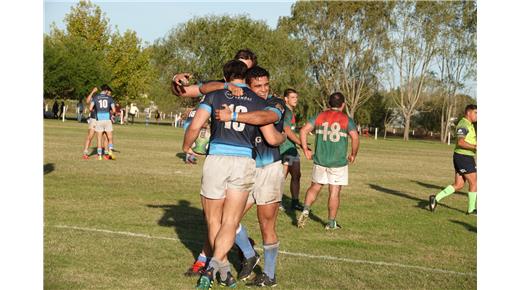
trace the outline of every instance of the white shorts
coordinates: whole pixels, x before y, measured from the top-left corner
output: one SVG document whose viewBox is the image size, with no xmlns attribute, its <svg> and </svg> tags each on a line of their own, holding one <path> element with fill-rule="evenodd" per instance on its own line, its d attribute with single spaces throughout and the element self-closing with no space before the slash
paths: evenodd
<svg viewBox="0 0 520 290">
<path fill-rule="evenodd" d="M 231 189 L 236 191 L 249 193 L 252 189 L 254 183 L 256 163 L 254 159 L 247 157 L 228 156 L 218 155 L 210 155 L 206 157 L 203 168 L 202 183 L 200 194 L 205 197 L 211 199 L 222 199 L 226 197 L 226 190 Z"/>
<path fill-rule="evenodd" d="M 95 130 L 97 132 L 112 132 L 113 130 L 112 124 L 111 120 L 98 120 L 96 121 Z"/>
<path fill-rule="evenodd" d="M 91 129 L 95 129 L 96 123 L 96 119 L 94 118 L 88 118 L 87 120 L 88 126 L 89 124 L 88 128 Z"/>
<path fill-rule="evenodd" d="M 283 166 L 281 160 L 262 167 L 256 168 L 254 186 L 252 191 L 249 196 L 247 203 L 254 203 L 258 205 L 265 205 L 282 201 L 282 194 L 285 178 L 283 171 Z"/>
<path fill-rule="evenodd" d="M 348 164 L 343 167 L 331 168 L 325 167 L 315 164 L 314 163 L 312 174 L 312 182 L 320 184 L 341 185 L 348 185 Z"/>
</svg>

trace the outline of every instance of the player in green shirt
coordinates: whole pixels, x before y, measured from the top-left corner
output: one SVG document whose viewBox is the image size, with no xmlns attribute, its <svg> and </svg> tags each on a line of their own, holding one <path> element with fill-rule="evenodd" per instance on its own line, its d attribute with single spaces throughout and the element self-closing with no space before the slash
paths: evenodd
<svg viewBox="0 0 520 290">
<path fill-rule="evenodd" d="M 300 211 L 304 208 L 299 201 L 300 183 L 301 176 L 300 159 L 296 145 L 301 146 L 301 140 L 295 132 L 296 128 L 296 121 L 294 113 L 294 109 L 296 108 L 298 101 L 298 92 L 293 89 L 289 88 L 284 91 L 285 104 L 286 103 L 284 122 L 284 131 L 287 136 L 286 141 L 279 147 L 283 165 L 285 177 L 289 174 L 291 175 L 290 189 L 292 201 L 291 202 L 291 209 Z M 280 202 L 280 209 L 284 210 L 282 205 Z"/>
<path fill-rule="evenodd" d="M 298 219 L 298 227 L 302 228 L 307 220 L 311 207 L 324 184 L 329 184 L 329 200 L 328 198 L 329 220 L 326 229 L 337 229 L 341 227 L 335 222 L 340 200 L 339 196 L 342 185 L 348 185 L 348 162 L 354 163 L 359 147 L 359 138 L 354 121 L 343 112 L 345 105 L 345 98 L 341 93 L 337 92 L 329 96 L 329 103 L 330 109 L 320 113 L 315 117 L 310 119 L 300 131 L 301 142 L 306 158 L 314 161 L 312 177 L 312 182 L 306 193 L 304 209 Z M 307 146 L 307 134 L 314 130 L 315 132 L 315 155 Z M 352 150 L 347 159 L 348 139 L 348 135 L 352 140 Z"/>
<path fill-rule="evenodd" d="M 467 214 L 476 214 L 477 180 L 477 172 L 475 159 L 477 143 L 476 130 L 473 124 L 477 121 L 477 105 L 471 104 L 465 107 L 465 116 L 458 122 L 456 129 L 457 141 L 453 157 L 453 162 L 455 170 L 455 180 L 453 184 L 448 186 L 436 195 L 431 195 L 429 199 L 429 207 L 432 212 L 435 210 L 438 202 L 442 199 L 463 188 L 466 180 L 469 184 L 468 199 L 468 207 Z"/>
</svg>

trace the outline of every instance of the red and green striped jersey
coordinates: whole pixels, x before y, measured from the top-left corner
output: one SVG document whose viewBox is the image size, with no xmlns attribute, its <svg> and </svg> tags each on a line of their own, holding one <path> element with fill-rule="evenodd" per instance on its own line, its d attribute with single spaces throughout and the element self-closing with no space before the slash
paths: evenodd
<svg viewBox="0 0 520 290">
<path fill-rule="evenodd" d="M 285 154 L 293 156 L 297 156 L 297 152 L 296 145 L 293 141 L 288 138 L 280 145 L 279 150 L 280 148 L 280 154 L 284 155 Z M 282 126 L 286 127 L 290 127 L 290 128 L 294 133 L 296 129 L 296 121 L 295 116 L 292 110 L 286 106 L 285 109 L 284 122 L 283 120 L 284 125 Z"/>
<path fill-rule="evenodd" d="M 327 110 L 310 119 L 309 122 L 314 126 L 316 138 L 315 141 L 315 148 L 313 160 L 315 164 L 325 167 L 333 168 L 342 167 L 348 164 L 347 158 L 348 138 L 348 132 L 356 129 L 356 125 L 352 119 L 342 112 L 335 110 Z"/>
</svg>

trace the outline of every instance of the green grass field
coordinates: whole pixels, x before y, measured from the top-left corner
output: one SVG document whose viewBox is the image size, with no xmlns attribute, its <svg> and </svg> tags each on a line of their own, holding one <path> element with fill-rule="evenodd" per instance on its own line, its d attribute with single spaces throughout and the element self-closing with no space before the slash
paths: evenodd
<svg viewBox="0 0 520 290">
<path fill-rule="evenodd" d="M 46 289 L 102 288 L 107 289 L 194 289 L 197 279 L 182 276 L 201 248 L 201 241 L 205 232 L 199 196 L 202 160 L 196 165 L 185 165 L 179 156 L 183 131 L 169 126 L 150 125 L 115 126 L 116 161 L 81 160 L 81 156 L 87 125 L 71 121 L 44 120 L 44 285 Z M 349 186 L 343 188 L 338 221 L 344 229 L 326 233 L 321 222 L 327 219 L 327 192 L 323 190 L 313 208 L 314 217 L 303 230 L 295 227 L 296 213 L 289 211 L 279 213 L 277 228 L 281 243 L 277 267 L 278 289 L 359 289 L 476 288 L 476 262 L 477 232 L 475 216 L 466 216 L 467 198 L 465 194 L 455 194 L 445 199 L 434 214 L 427 210 L 428 195 L 436 193 L 452 181 L 452 147 L 441 143 L 423 141 L 377 140 L 362 138 L 357 162 L 349 168 Z M 243 221 L 252 237 L 261 245 L 261 236 L 254 212 L 249 212 Z M 310 182 L 312 163 L 304 159 L 302 163 L 301 200 Z M 236 254 L 232 252 L 229 258 L 236 263 Z M 247 288 L 241 282 L 238 288 Z"/>
</svg>

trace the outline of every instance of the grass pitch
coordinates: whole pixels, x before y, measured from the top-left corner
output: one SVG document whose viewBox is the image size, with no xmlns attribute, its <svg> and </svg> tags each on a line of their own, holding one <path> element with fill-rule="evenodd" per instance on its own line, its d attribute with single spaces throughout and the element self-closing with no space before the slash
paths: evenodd
<svg viewBox="0 0 520 290">
<path fill-rule="evenodd" d="M 44 285 L 45 289 L 193 289 L 198 278 L 183 277 L 183 273 L 200 250 L 205 229 L 199 198 L 200 181 L 203 159 L 196 165 L 185 165 L 180 155 L 183 131 L 169 126 L 115 125 L 116 161 L 81 160 L 82 148 L 88 125 L 70 121 L 44 120 Z M 464 215 L 467 205 L 466 189 L 445 199 L 433 214 L 427 210 L 428 195 L 434 194 L 452 182 L 453 172 L 451 159 L 453 147 L 435 142 L 361 139 L 361 147 L 356 163 L 349 168 L 349 186 L 342 188 L 338 221 L 344 229 L 332 232 L 324 231 L 323 224 L 327 219 L 327 192 L 325 186 L 313 207 L 314 218 L 301 230 L 295 226 L 297 213 L 289 211 L 279 213 L 277 228 L 281 244 L 277 267 L 277 279 L 280 289 L 357 289 L 476 288 L 476 256 L 477 236 L 476 217 Z M 261 237 L 254 209 L 242 220 L 251 236 L 261 246 Z M 310 182 L 312 161 L 302 160 L 301 201 Z M 287 181 L 285 197 L 289 195 Z M 237 262 L 233 252 L 230 259 Z M 247 288 L 241 282 L 238 288 Z"/>
</svg>

